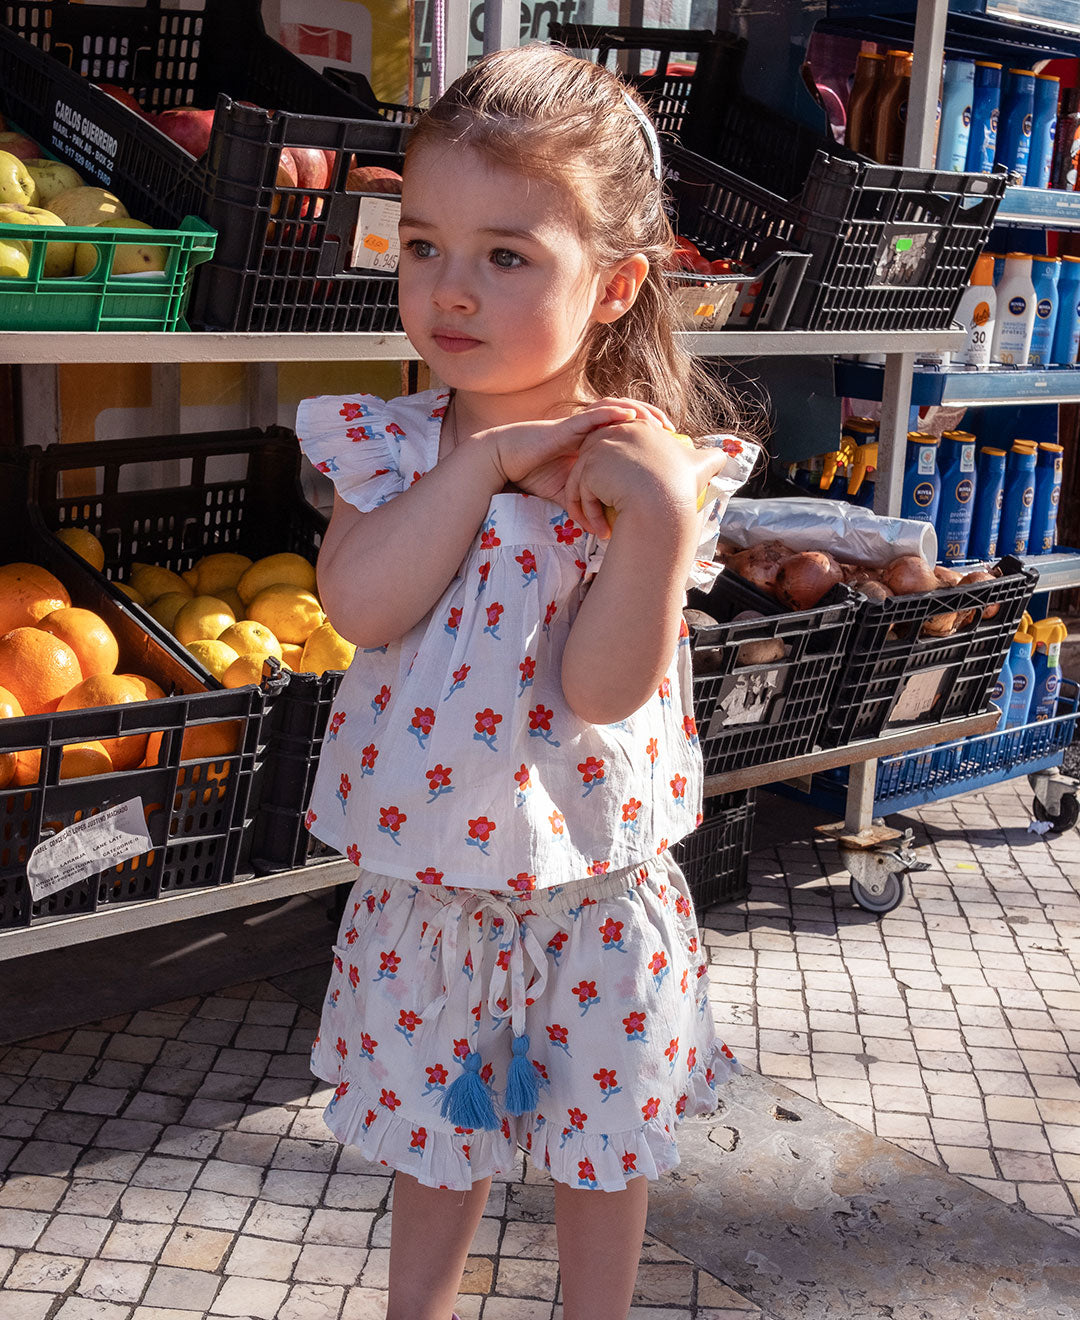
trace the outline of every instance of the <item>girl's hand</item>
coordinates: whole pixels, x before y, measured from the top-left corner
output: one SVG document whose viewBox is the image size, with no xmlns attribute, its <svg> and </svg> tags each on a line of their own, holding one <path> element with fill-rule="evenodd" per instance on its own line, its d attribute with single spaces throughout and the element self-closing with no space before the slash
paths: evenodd
<svg viewBox="0 0 1080 1320">
<path fill-rule="evenodd" d="M 528 482 L 530 474 L 538 472 L 537 484 L 546 493 L 557 477 L 560 491 L 568 469 L 585 437 L 595 429 L 633 420 L 638 413 L 628 405 L 603 403 L 592 405 L 566 418 L 556 420 L 515 423 L 491 428 L 477 435 L 475 440 L 486 444 L 493 463 L 502 479 L 500 485 L 513 484 L 530 493 L 539 494 Z"/>
<path fill-rule="evenodd" d="M 723 470 L 727 457 L 721 447 L 696 448 L 654 423 L 636 421 L 594 431 L 583 441 L 576 461 L 567 478 L 563 502 L 570 517 L 601 538 L 609 537 L 614 517 L 625 508 L 637 507 L 663 515 L 696 517 L 699 498 L 715 475 Z"/>
</svg>

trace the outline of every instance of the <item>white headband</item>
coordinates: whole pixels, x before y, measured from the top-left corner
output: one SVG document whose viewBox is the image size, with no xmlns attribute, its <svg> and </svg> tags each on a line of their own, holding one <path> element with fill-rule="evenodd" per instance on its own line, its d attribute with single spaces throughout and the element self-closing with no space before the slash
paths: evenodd
<svg viewBox="0 0 1080 1320">
<path fill-rule="evenodd" d="M 653 125 L 650 119 L 627 91 L 622 92 L 627 105 L 639 123 L 651 153 L 653 177 L 658 180 L 661 178 L 661 156 L 659 142 Z"/>
</svg>

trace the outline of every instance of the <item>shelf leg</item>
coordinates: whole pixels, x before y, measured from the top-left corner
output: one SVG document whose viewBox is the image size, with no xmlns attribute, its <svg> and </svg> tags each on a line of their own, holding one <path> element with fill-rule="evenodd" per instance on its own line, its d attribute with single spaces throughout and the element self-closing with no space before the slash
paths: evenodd
<svg viewBox="0 0 1080 1320">
<path fill-rule="evenodd" d="M 948 4 L 948 0 L 920 0 L 917 9 L 913 48 L 914 54 L 903 157 L 903 165 L 931 169 L 934 164 L 934 150 Z"/>
<path fill-rule="evenodd" d="M 849 768 L 849 778 L 845 814 L 845 828 L 848 834 L 855 836 L 872 825 L 878 760 L 854 762 Z"/>
<path fill-rule="evenodd" d="M 879 427 L 879 457 L 874 496 L 874 513 L 883 516 L 899 517 L 902 502 L 904 470 L 909 423 L 914 354 L 886 354 L 882 404 Z"/>
</svg>

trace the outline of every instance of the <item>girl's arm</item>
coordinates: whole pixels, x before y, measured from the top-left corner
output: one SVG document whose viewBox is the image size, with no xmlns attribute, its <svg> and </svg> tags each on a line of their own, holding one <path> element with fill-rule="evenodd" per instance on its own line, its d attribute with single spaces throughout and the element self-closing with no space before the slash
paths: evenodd
<svg viewBox="0 0 1080 1320">
<path fill-rule="evenodd" d="M 594 433 L 582 448 L 568 491 L 567 511 L 597 532 L 603 522 L 601 503 L 614 509 L 617 515 L 601 568 L 590 586 L 571 627 L 562 662 L 562 688 L 568 704 L 580 718 L 594 724 L 615 723 L 642 707 L 656 689 L 670 664 L 678 639 L 686 582 L 693 565 L 702 527 L 697 507 L 698 492 L 724 463 L 724 455 L 713 450 L 688 450 L 658 428 L 637 423 Z"/>
<path fill-rule="evenodd" d="M 321 601 L 337 632 L 360 647 L 379 646 L 399 638 L 428 613 L 454 577 L 488 511 L 491 497 L 507 484 L 526 478 L 532 470 L 562 454 L 576 452 L 584 436 L 596 428 L 623 420 L 632 415 L 625 407 L 600 405 L 556 421 L 514 424 L 485 430 L 459 444 L 431 470 L 396 497 L 364 514 L 337 496 L 318 560 L 317 575 Z"/>
</svg>

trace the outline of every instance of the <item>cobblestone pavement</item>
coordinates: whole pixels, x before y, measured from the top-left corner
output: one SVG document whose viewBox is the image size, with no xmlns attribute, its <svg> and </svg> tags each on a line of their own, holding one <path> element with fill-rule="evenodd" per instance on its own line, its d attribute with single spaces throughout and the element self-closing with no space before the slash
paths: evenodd
<svg viewBox="0 0 1080 1320">
<path fill-rule="evenodd" d="M 0 1049 L 0 1318 L 25 1320 L 382 1320 L 392 1191 L 387 1173 L 330 1140 L 319 1113 L 329 1094 L 306 1068 L 316 1015 L 285 989 L 288 978 L 231 986 Z M 932 849 L 933 869 L 916 876 L 907 902 L 880 922 L 853 907 L 832 849 L 802 838 L 755 852 L 750 901 L 702 913 L 712 968 L 712 999 L 723 1034 L 747 1065 L 852 1122 L 1072 1235 L 1080 1231 L 1080 835 L 1042 838 L 1026 833 L 1031 804 L 1014 784 L 913 812 Z M 525 1162 L 495 1187 L 473 1249 L 459 1310 L 462 1320 L 559 1320 L 551 1184 Z M 774 1320 L 739 1292 L 663 1243 L 662 1224 L 646 1243 L 633 1320 Z M 762 794 L 759 811 L 784 811 L 777 799 Z"/>
</svg>

